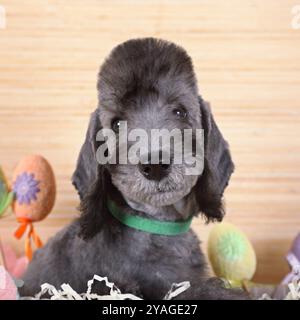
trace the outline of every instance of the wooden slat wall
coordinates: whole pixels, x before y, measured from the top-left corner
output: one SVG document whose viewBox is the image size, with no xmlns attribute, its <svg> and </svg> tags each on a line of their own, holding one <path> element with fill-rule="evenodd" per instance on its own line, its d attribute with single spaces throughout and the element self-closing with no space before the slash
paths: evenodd
<svg viewBox="0 0 300 320">
<path fill-rule="evenodd" d="M 192 56 L 203 96 L 211 102 L 216 119 L 224 135 L 230 143 L 236 166 L 236 171 L 226 192 L 227 215 L 226 221 L 233 222 L 245 231 L 253 243 L 258 256 L 257 281 L 278 282 L 288 270 L 284 257 L 293 238 L 300 229 L 300 30 L 291 29 L 291 9 L 298 0 L 245 0 L 161 1 L 29 0 L 25 1 L 9 0 L 0 0 L 7 13 L 7 28 L 0 32 L 0 162 L 10 178 L 17 161 L 25 154 L 40 153 L 50 160 L 55 170 L 58 188 L 57 202 L 52 214 L 36 226 L 45 240 L 77 215 L 78 198 L 70 182 L 70 178 L 85 132 L 89 114 L 97 104 L 95 84 L 98 68 L 104 58 L 116 44 L 133 37 L 155 36 L 171 40 L 185 47 Z M 11 216 L 0 221 L 0 236 L 15 245 L 21 251 L 22 245 L 11 237 L 16 224 Z M 202 239 L 204 248 L 210 226 L 204 226 L 202 219 L 194 221 L 194 227 Z"/>
</svg>

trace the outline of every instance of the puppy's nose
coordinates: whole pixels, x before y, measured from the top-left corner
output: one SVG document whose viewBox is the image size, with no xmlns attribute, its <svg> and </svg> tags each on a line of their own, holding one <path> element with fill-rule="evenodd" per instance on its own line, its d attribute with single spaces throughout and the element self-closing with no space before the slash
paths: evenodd
<svg viewBox="0 0 300 320">
<path fill-rule="evenodd" d="M 161 163 L 157 164 L 141 164 L 141 162 L 138 166 L 139 170 L 142 174 L 143 176 L 149 180 L 152 180 L 159 181 L 163 178 L 168 175 L 170 166 L 169 164 L 165 164 Z"/>
</svg>

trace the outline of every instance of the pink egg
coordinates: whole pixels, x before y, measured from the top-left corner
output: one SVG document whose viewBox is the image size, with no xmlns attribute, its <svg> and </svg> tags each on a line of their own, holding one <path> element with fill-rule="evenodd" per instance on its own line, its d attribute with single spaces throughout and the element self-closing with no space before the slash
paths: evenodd
<svg viewBox="0 0 300 320">
<path fill-rule="evenodd" d="M 0 300 L 17 300 L 17 288 L 13 280 L 9 274 L 2 265 L 1 267 L 0 265 Z"/>
<path fill-rule="evenodd" d="M 7 244 L 2 244 L 2 248 L 4 255 L 6 263 L 6 268 L 9 273 L 15 278 L 21 278 L 22 276 L 26 270 L 28 265 L 28 258 L 25 256 L 17 257 L 16 253 L 15 252 L 12 248 L 12 247 Z"/>
</svg>

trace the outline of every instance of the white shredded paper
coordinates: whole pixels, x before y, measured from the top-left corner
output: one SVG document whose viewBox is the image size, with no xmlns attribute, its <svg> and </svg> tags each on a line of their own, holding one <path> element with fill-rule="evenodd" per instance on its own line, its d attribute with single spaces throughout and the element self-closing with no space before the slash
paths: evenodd
<svg viewBox="0 0 300 320">
<path fill-rule="evenodd" d="M 289 292 L 285 298 L 284 300 L 300 300 L 300 280 L 293 280 L 292 282 L 288 284 Z"/>
<path fill-rule="evenodd" d="M 123 300 L 127 299 L 134 300 L 142 300 L 142 299 L 132 294 L 127 293 L 123 294 L 112 282 L 109 282 L 107 277 L 102 277 L 95 274 L 93 278 L 87 282 L 87 289 L 86 293 L 79 294 L 68 284 L 62 284 L 60 289 L 56 289 L 52 284 L 44 283 L 41 287 L 41 291 L 35 295 L 35 299 L 42 299 L 45 294 L 49 295 L 51 300 Z M 164 298 L 164 300 L 170 300 L 177 296 L 183 292 L 190 288 L 190 281 L 184 281 L 184 282 L 172 284 L 171 288 Z M 104 281 L 106 286 L 110 289 L 110 295 L 99 295 L 95 293 L 92 293 L 92 287 L 95 281 L 101 282 Z"/>
<path fill-rule="evenodd" d="M 287 295 L 282 299 L 284 300 L 300 300 L 300 279 L 298 278 L 294 278 L 288 285 L 288 291 Z M 261 300 L 273 300 L 273 299 L 270 295 L 265 293 L 258 299 Z"/>
</svg>

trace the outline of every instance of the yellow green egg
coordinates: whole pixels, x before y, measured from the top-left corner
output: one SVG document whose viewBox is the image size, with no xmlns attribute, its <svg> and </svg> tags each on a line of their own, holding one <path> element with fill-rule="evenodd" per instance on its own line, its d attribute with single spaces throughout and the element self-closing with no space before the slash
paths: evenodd
<svg viewBox="0 0 300 320">
<path fill-rule="evenodd" d="M 250 280 L 254 275 L 256 268 L 256 257 L 255 252 L 250 242 L 247 237 L 243 232 L 233 225 L 228 223 L 221 223 L 221 224 L 214 226 L 210 233 L 208 241 L 208 254 L 214 273 L 219 277 L 227 279 L 227 280 L 236 281 Z"/>
</svg>

